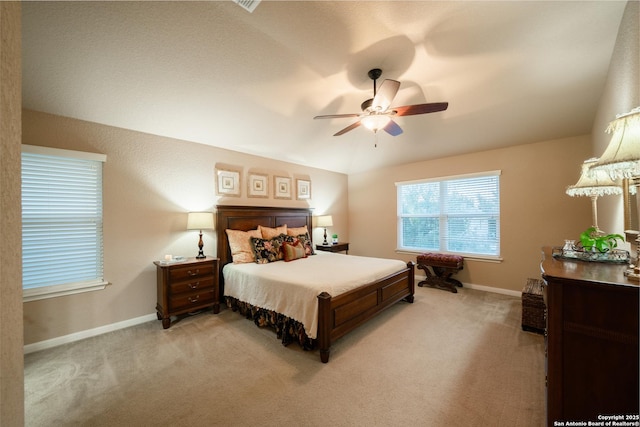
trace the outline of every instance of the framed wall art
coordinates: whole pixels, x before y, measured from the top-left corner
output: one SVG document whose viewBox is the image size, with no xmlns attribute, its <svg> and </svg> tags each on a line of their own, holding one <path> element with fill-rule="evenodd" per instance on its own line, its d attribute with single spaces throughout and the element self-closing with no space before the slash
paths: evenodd
<svg viewBox="0 0 640 427">
<path fill-rule="evenodd" d="M 223 196 L 240 196 L 241 192 L 240 181 L 240 170 L 224 169 L 216 169 L 216 174 L 217 184 L 216 186 L 217 194 Z"/>
<path fill-rule="evenodd" d="M 268 175 L 264 174 L 251 173 L 248 177 L 248 197 L 267 198 L 269 194 Z"/>
<path fill-rule="evenodd" d="M 289 177 L 274 176 L 274 197 L 278 199 L 291 199 L 291 178 Z"/>
<path fill-rule="evenodd" d="M 311 198 L 311 182 L 308 180 L 298 179 L 296 180 L 297 186 L 297 198 L 298 200 L 309 199 Z"/>
</svg>

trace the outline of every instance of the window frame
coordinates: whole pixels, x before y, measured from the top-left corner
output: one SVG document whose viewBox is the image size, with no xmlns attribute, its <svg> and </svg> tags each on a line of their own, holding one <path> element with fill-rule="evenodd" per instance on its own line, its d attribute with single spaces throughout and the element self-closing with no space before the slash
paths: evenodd
<svg viewBox="0 0 640 427">
<path fill-rule="evenodd" d="M 100 247 L 97 250 L 100 256 L 101 276 L 90 280 L 56 284 L 36 286 L 24 288 L 24 272 L 23 275 L 23 301 L 26 302 L 104 289 L 108 283 L 104 278 L 104 237 L 103 239 L 104 222 L 103 203 L 104 199 L 103 178 L 103 166 L 107 158 L 105 154 L 93 153 L 22 144 L 21 158 L 23 154 L 29 154 L 54 157 L 93 162 L 100 165 L 99 179 L 100 183 L 99 195 L 100 199 L 99 220 L 100 236 L 98 243 Z M 21 185 L 24 185 L 23 180 L 23 172 L 21 168 Z M 21 213 L 21 225 L 24 221 L 24 213 Z M 23 226 L 22 234 L 24 239 L 25 231 Z M 23 273 L 25 266 L 24 257 L 23 259 Z M 21 204 L 23 199 L 24 194 L 21 194 Z M 23 243 L 23 255 L 25 250 Z"/>
<path fill-rule="evenodd" d="M 501 249 L 501 232 L 500 228 L 501 206 L 501 186 L 500 182 L 501 170 L 487 171 L 465 174 L 437 177 L 406 181 L 396 182 L 397 219 L 396 238 L 396 253 L 417 254 L 427 252 L 431 252 L 460 255 L 470 259 L 492 262 L 502 262 Z M 447 202 L 446 195 L 439 194 L 438 204 L 439 208 L 437 214 L 402 214 L 401 209 L 401 196 L 400 191 L 401 187 L 409 185 L 431 183 L 437 183 L 441 185 L 446 181 L 452 181 L 477 178 L 494 177 L 498 177 L 498 202 L 500 206 L 498 209 L 497 218 L 498 223 L 497 230 L 497 254 L 488 254 L 474 253 L 446 250 L 446 234 L 440 232 L 438 238 L 438 249 L 423 249 L 412 247 L 402 246 L 403 218 L 412 217 L 438 217 L 440 230 L 447 227 L 446 220 L 447 215 L 442 211 Z M 454 217 L 457 215 L 448 215 Z"/>
</svg>

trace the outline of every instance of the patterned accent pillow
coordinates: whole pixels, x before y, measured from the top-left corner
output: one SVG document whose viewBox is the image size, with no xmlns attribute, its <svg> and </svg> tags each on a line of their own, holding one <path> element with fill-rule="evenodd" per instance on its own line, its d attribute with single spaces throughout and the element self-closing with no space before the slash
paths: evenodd
<svg viewBox="0 0 640 427">
<path fill-rule="evenodd" d="M 293 243 L 298 240 L 295 236 L 282 234 L 282 235 L 279 236 L 283 239 L 283 242 L 292 243 Z"/>
<path fill-rule="evenodd" d="M 255 257 L 254 252 L 249 238 L 256 237 L 262 237 L 259 229 L 246 231 L 226 229 L 226 233 L 228 237 L 229 246 L 232 254 L 233 263 L 248 263 L 255 262 Z"/>
<path fill-rule="evenodd" d="M 271 239 L 276 237 L 282 234 L 287 234 L 287 227 L 288 226 L 284 225 L 274 228 L 267 227 L 261 226 L 259 224 L 258 229 L 261 233 L 261 237 L 264 239 Z"/>
<path fill-rule="evenodd" d="M 302 227 L 289 227 L 287 230 L 287 235 L 292 236 L 298 236 L 304 234 L 308 234 L 308 229 L 306 225 Z"/>
<path fill-rule="evenodd" d="M 297 259 L 306 258 L 306 253 L 304 245 L 300 241 L 296 239 L 295 241 L 291 243 L 284 241 L 282 247 L 282 251 L 285 262 L 289 262 Z"/>
<path fill-rule="evenodd" d="M 315 254 L 311 239 L 308 233 L 298 235 L 297 238 L 303 245 L 305 249 L 305 252 L 307 256 L 314 255 L 316 255 Z"/>
<path fill-rule="evenodd" d="M 281 260 L 283 259 L 281 248 L 284 240 L 281 235 L 271 239 L 266 239 L 254 237 L 251 237 L 251 244 L 253 248 L 255 256 L 255 262 L 259 264 L 264 264 Z"/>
</svg>

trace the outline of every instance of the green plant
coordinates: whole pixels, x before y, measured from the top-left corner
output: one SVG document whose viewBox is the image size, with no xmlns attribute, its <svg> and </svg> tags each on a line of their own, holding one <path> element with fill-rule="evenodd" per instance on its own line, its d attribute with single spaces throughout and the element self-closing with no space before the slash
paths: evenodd
<svg viewBox="0 0 640 427">
<path fill-rule="evenodd" d="M 595 227 L 591 227 L 580 234 L 580 241 L 585 251 L 593 251 L 594 249 L 601 253 L 605 253 L 612 249 L 617 247 L 617 240 L 624 241 L 624 237 L 619 234 L 608 234 L 606 235 L 600 234 L 599 230 Z"/>
</svg>

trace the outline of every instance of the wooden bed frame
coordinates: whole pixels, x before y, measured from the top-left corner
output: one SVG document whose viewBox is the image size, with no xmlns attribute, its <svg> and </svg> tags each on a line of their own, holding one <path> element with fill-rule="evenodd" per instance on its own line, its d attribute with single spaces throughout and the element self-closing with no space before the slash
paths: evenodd
<svg viewBox="0 0 640 427">
<path fill-rule="evenodd" d="M 319 306 L 317 340 L 322 363 L 328 363 L 331 344 L 336 340 L 400 300 L 413 302 L 415 289 L 414 268 L 413 262 L 408 262 L 405 269 L 381 279 L 335 297 L 323 292 L 317 297 Z M 258 225 L 269 227 L 277 227 L 285 224 L 289 227 L 301 227 L 306 225 L 311 238 L 312 226 L 312 210 L 303 208 L 286 208 L 235 206 L 218 205 L 216 216 L 217 253 L 220 260 L 220 299 L 224 298 L 224 278 L 221 270 L 226 264 L 232 262 L 232 258 L 225 229 L 230 229 L 246 231 L 256 229 Z"/>
</svg>

